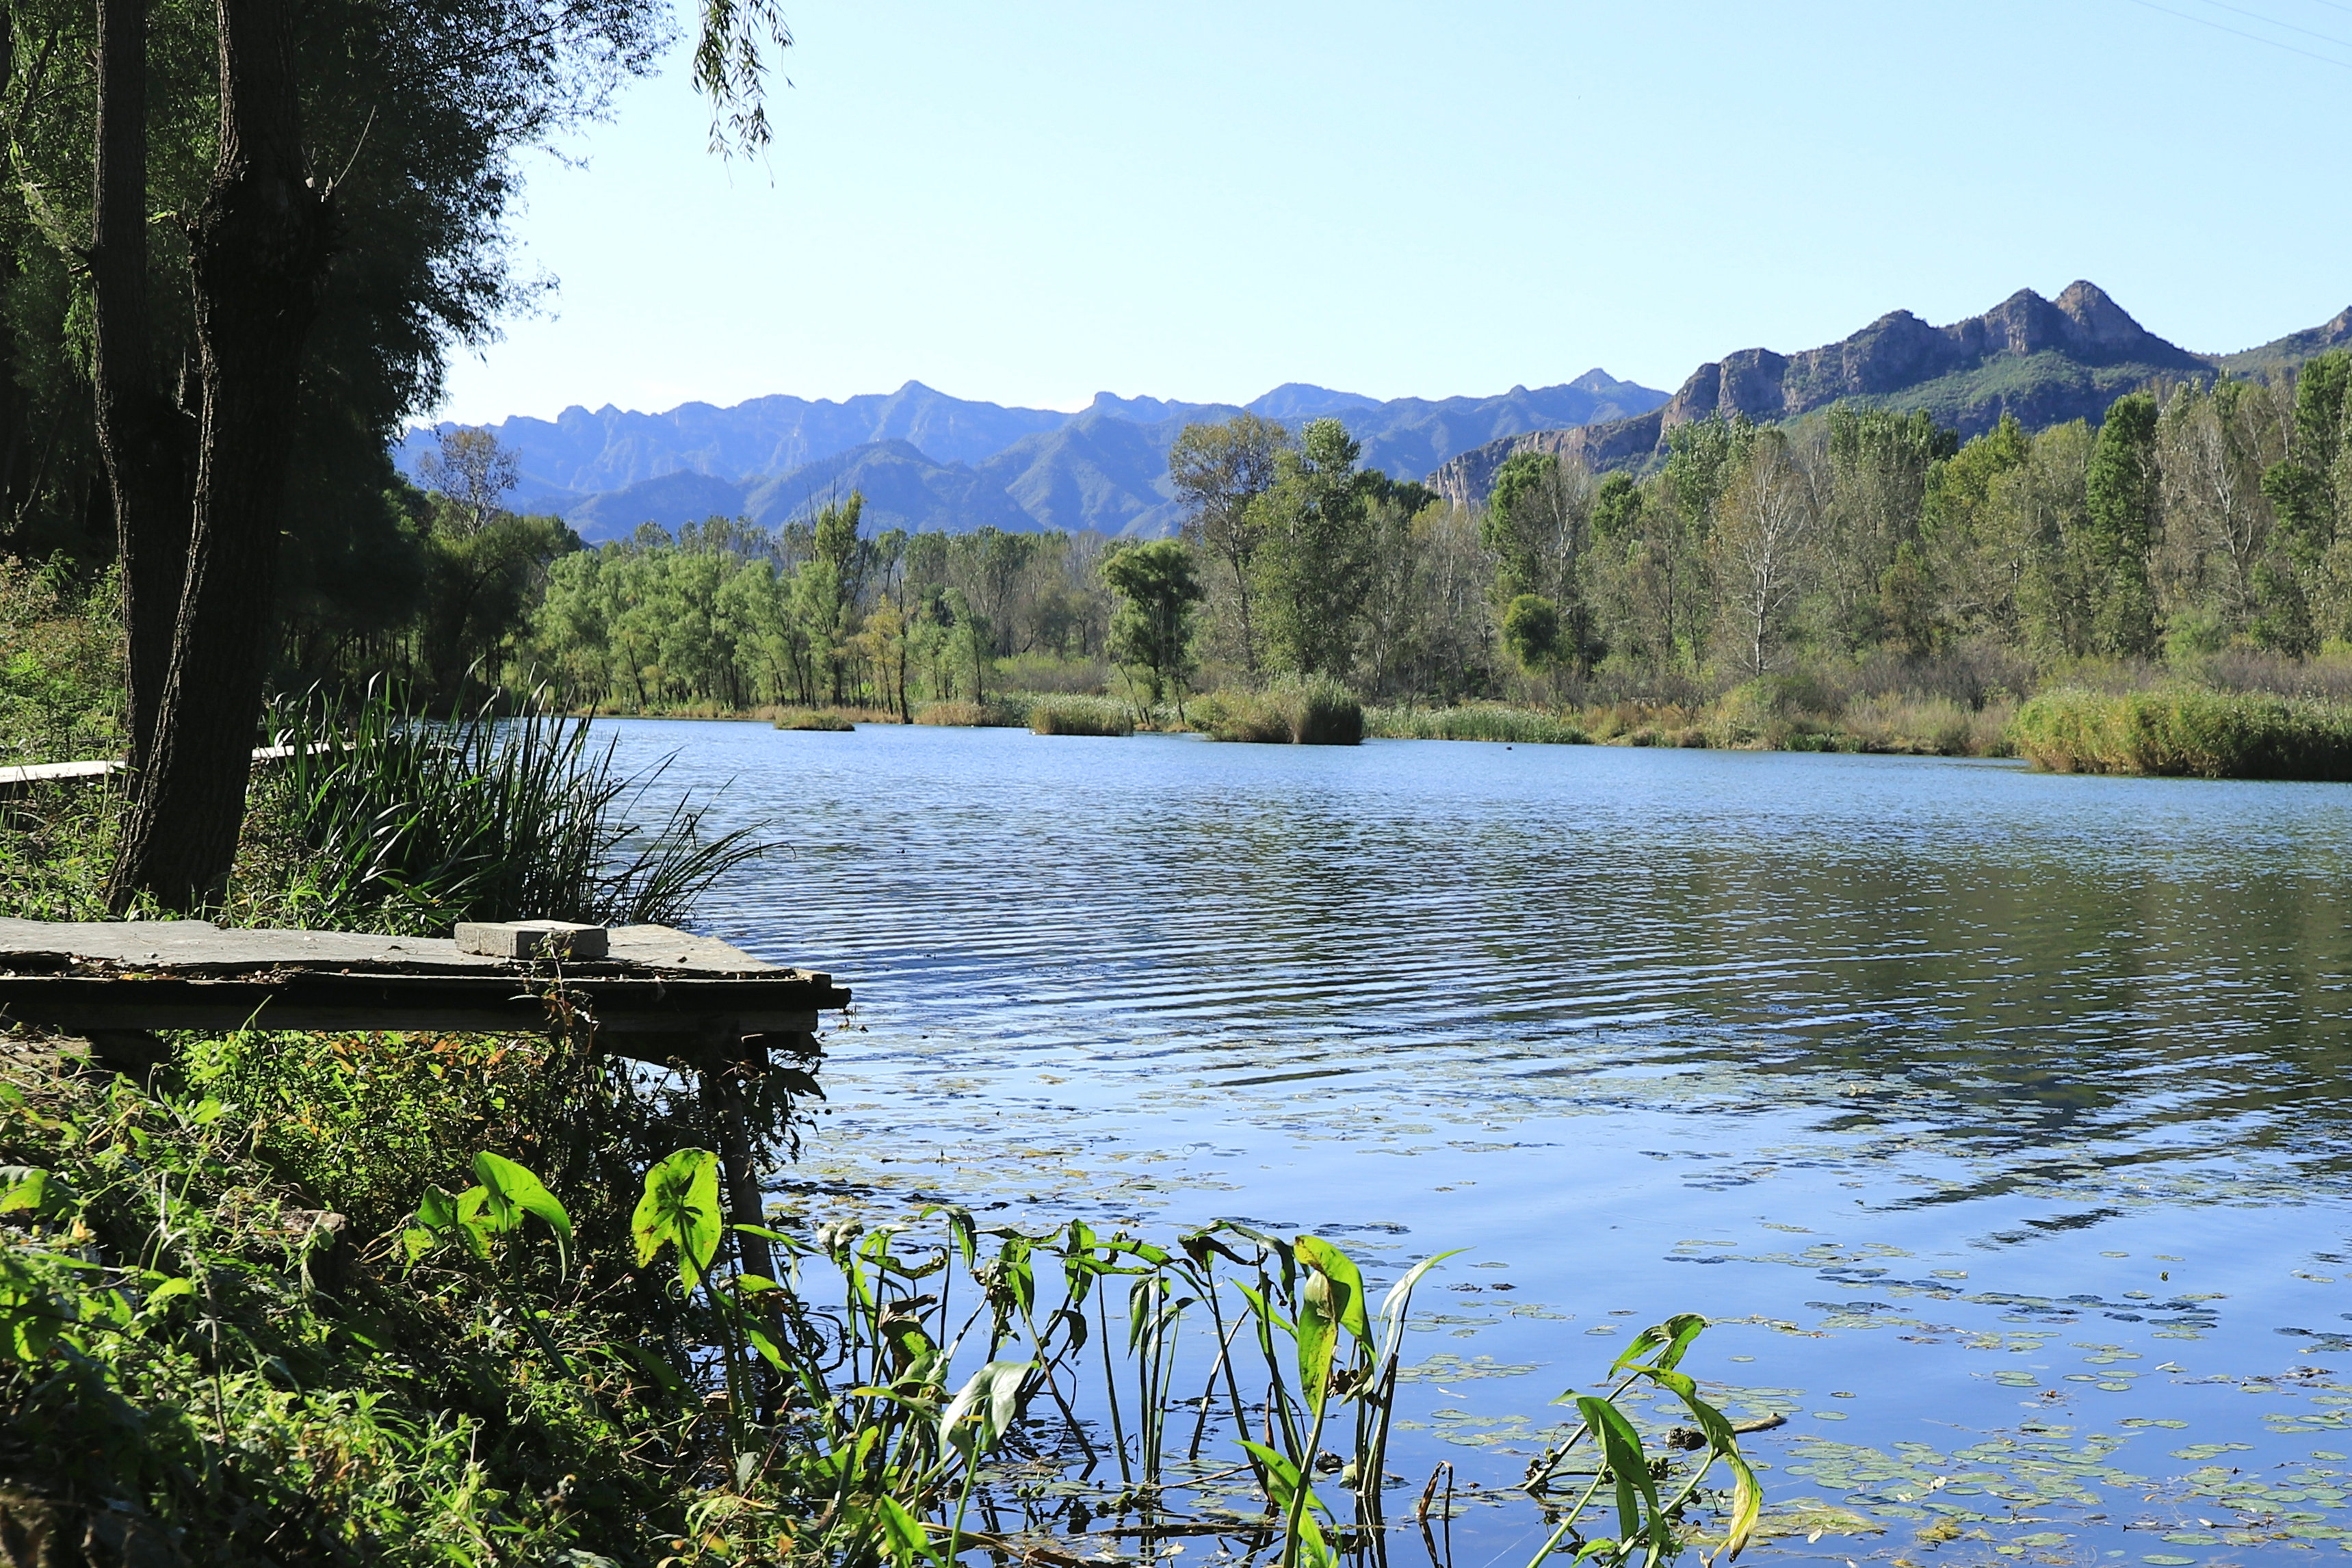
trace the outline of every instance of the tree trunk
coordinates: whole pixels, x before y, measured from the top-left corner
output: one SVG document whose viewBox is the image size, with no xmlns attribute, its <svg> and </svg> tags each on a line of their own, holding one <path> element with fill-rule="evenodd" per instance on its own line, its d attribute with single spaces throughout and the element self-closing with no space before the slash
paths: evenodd
<svg viewBox="0 0 2352 1568">
<path fill-rule="evenodd" d="M 148 307 L 146 42 L 146 0 L 98 0 L 98 94 L 93 234 L 89 260 L 94 308 L 93 365 L 96 434 L 110 479 L 129 657 L 126 669 L 132 769 L 147 768 L 163 694 L 185 568 L 189 531 L 183 416 L 156 383 Z"/>
<path fill-rule="evenodd" d="M 211 188 L 190 229 L 203 404 L 194 523 L 186 579 L 151 763 L 139 776 L 110 897 L 119 911 L 144 892 L 172 910 L 199 909 L 217 900 L 235 857 L 266 674 L 285 477 L 305 341 L 317 312 L 333 239 L 331 196 L 310 180 L 301 141 L 290 19 L 283 0 L 216 0 L 222 112 L 221 149 Z"/>
</svg>

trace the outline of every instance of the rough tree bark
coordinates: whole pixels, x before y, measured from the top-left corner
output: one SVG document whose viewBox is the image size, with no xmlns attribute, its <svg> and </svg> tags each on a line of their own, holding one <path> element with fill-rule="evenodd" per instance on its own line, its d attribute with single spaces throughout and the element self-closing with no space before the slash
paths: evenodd
<svg viewBox="0 0 2352 1568">
<path fill-rule="evenodd" d="M 185 582 L 151 759 L 134 780 L 131 808 L 109 896 L 118 912 L 144 892 L 173 910 L 204 908 L 218 899 L 233 860 L 243 813 L 272 625 L 280 514 L 304 346 L 317 311 L 335 236 L 331 194 L 311 179 L 301 141 L 290 10 L 285 0 L 216 0 L 221 115 L 220 152 L 210 190 L 190 229 L 203 400 L 194 518 Z"/>
<path fill-rule="evenodd" d="M 93 239 L 88 260 L 93 292 L 93 376 L 97 433 L 110 487 L 129 655 L 126 667 L 132 769 L 142 773 L 149 763 L 165 684 L 186 563 L 189 531 L 184 417 L 156 383 L 148 306 L 146 42 L 146 0 L 98 0 L 98 92 Z"/>
</svg>

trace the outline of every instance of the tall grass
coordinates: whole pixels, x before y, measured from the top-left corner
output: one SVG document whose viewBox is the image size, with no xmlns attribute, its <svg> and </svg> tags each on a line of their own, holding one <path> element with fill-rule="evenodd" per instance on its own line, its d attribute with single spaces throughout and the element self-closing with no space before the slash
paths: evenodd
<svg viewBox="0 0 2352 1568">
<path fill-rule="evenodd" d="M 1365 711 L 1366 733 L 1381 738 L 1470 741 L 1538 744 L 1587 744 L 1592 738 L 1578 722 L 1533 710 L 1499 705 L 1479 704 L 1440 708 L 1375 707 Z"/>
<path fill-rule="evenodd" d="M 1192 722 L 1216 741 L 1316 745 L 1357 745 L 1365 736 L 1365 714 L 1360 701 L 1344 687 L 1328 678 L 1318 677 L 1278 684 L 1262 691 L 1222 691 L 1200 698 L 1192 704 Z"/>
<path fill-rule="evenodd" d="M 566 718 L 534 703 L 512 718 L 487 707 L 434 721 L 410 716 L 398 688 L 380 681 L 347 709 L 315 695 L 276 714 L 273 738 L 291 754 L 257 777 L 247 840 L 255 850 L 231 888 L 241 916 L 291 924 L 422 933 L 445 931 L 457 921 L 550 918 L 614 924 L 677 922 L 711 883 L 767 849 L 749 828 L 712 834 L 703 825 L 708 807 L 683 796 L 648 824 L 641 821 L 667 764 L 630 775 L 616 771 L 613 742 L 594 745 L 586 721 Z"/>
<path fill-rule="evenodd" d="M 856 725 L 851 717 L 835 710 L 801 709 L 784 709 L 777 711 L 772 718 L 773 728 L 782 731 L 843 732 L 854 731 Z"/>
<path fill-rule="evenodd" d="M 1029 707 L 1029 728 L 1039 735 L 1128 736 L 1135 732 L 1134 718 L 1126 705 L 1111 699 L 1098 696 L 1063 695 L 1037 697 Z"/>
<path fill-rule="evenodd" d="M 2055 772 L 2323 781 L 2352 781 L 2352 706 L 2314 698 L 2291 698 L 2176 684 L 2147 690 L 2112 693 L 2067 687 L 2040 693 L 2021 709 L 2011 729 L 2019 749 L 2040 766 Z"/>
<path fill-rule="evenodd" d="M 1031 700 L 1019 695 L 1002 695 L 979 702 L 963 700 L 945 700 L 926 703 L 917 709 L 912 719 L 915 724 L 951 727 L 986 727 L 1018 728 L 1028 724 Z"/>
</svg>

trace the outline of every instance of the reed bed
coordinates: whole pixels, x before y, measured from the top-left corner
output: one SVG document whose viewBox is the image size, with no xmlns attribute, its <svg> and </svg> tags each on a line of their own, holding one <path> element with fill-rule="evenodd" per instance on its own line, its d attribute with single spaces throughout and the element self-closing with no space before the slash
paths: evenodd
<svg viewBox="0 0 2352 1568">
<path fill-rule="evenodd" d="M 1133 715 L 1125 704 L 1106 697 L 1077 695 L 1040 696 L 1030 702 L 1029 727 L 1035 734 L 1105 737 L 1131 736 L 1136 727 Z"/>
<path fill-rule="evenodd" d="M 2020 710 L 2011 730 L 2018 749 L 2039 766 L 2053 772 L 2342 782 L 2352 779 L 2352 705 L 2315 698 L 2283 697 L 2255 692 L 2222 692 L 2184 683 L 2144 690 L 2114 693 L 2068 687 L 2040 693 Z"/>
<path fill-rule="evenodd" d="M 1365 734 L 1365 711 L 1360 700 L 1343 686 L 1324 677 L 1282 684 L 1257 692 L 1226 691 L 1203 696 L 1192 703 L 1191 723 L 1215 741 L 1314 745 L 1360 745 Z"/>
<path fill-rule="evenodd" d="M 839 732 L 852 732 L 856 726 L 850 717 L 835 710 L 785 709 L 776 712 L 772 718 L 773 728 L 782 731 Z"/>
<path fill-rule="evenodd" d="M 1020 728 L 1028 724 L 1032 700 L 1025 696 L 1007 695 L 989 699 L 982 702 L 958 700 L 934 700 L 916 709 L 912 721 L 917 724 L 950 727 L 981 727 Z"/>
<path fill-rule="evenodd" d="M 1593 737 L 1577 721 L 1533 710 L 1494 704 L 1478 704 L 1439 708 L 1377 707 L 1365 711 L 1367 734 L 1381 738 L 1465 741 L 1537 744 L 1588 744 Z"/>
</svg>

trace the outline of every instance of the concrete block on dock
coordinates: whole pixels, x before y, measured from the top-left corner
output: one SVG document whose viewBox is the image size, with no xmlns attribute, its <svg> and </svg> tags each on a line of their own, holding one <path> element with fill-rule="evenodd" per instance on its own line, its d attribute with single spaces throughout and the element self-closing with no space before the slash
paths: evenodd
<svg viewBox="0 0 2352 1568">
<path fill-rule="evenodd" d="M 464 922 L 457 925 L 454 936 L 459 952 L 504 958 L 527 958 L 548 955 L 583 960 L 604 959 L 608 951 L 608 934 L 605 927 L 543 920 L 498 922 Z"/>
</svg>

